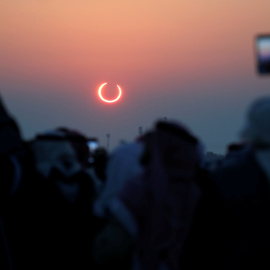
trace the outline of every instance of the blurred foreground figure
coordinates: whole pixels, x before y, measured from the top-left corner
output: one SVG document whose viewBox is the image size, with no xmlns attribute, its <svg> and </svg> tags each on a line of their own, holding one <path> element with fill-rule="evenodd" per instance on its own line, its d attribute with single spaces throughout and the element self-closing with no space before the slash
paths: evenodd
<svg viewBox="0 0 270 270">
<path fill-rule="evenodd" d="M 97 191 L 89 170 L 89 151 L 87 145 L 87 138 L 75 130 L 64 128 L 59 128 L 38 134 L 33 140 L 27 142 L 23 141 L 16 123 L 9 115 L 1 102 L 0 107 L 0 157 L 1 161 L 0 216 L 0 269 L 90 269 L 92 265 L 92 240 L 96 226 L 92 213 L 92 204 L 97 195 Z"/>
<path fill-rule="evenodd" d="M 136 159 L 132 163 L 137 170 L 131 170 L 129 176 L 125 173 L 121 174 L 122 171 L 126 172 L 126 166 L 122 163 L 115 164 L 114 170 L 118 171 L 118 175 L 125 175 L 125 180 L 117 195 L 107 201 L 106 208 L 109 218 L 108 226 L 96 237 L 94 255 L 99 264 L 101 269 L 108 269 L 108 265 L 115 265 L 124 269 L 152 270 L 159 269 L 178 269 L 179 258 L 193 219 L 193 215 L 200 197 L 200 191 L 196 182 L 199 172 L 202 155 L 199 141 L 184 127 L 177 123 L 158 122 L 153 130 L 148 133 L 138 142 Z M 143 147 L 141 152 L 141 143 Z"/>
<path fill-rule="evenodd" d="M 241 132 L 241 140 L 236 147 L 230 147 L 228 154 L 221 164 L 209 173 L 209 178 L 200 183 L 203 195 L 198 208 L 193 226 L 183 253 L 180 259 L 181 269 L 196 269 L 200 268 L 211 269 L 270 269 L 269 255 L 270 251 L 270 179 L 270 96 L 259 98 L 252 103 L 247 111 L 246 123 Z"/>
<path fill-rule="evenodd" d="M 141 173 L 143 169 L 140 159 L 143 151 L 143 143 L 138 141 L 134 141 L 136 142 L 126 143 L 117 147 L 110 155 L 107 162 L 105 170 L 105 175 L 106 175 L 104 187 L 100 195 L 97 199 L 94 204 L 94 210 L 96 215 L 102 218 L 106 216 L 107 209 L 110 204 L 111 200 L 115 198 L 123 187 L 126 181 L 130 178 Z"/>
<path fill-rule="evenodd" d="M 105 227 L 101 232 L 96 239 L 96 249 L 94 249 L 94 255 L 96 263 L 96 269 L 100 270 L 114 268 L 127 270 L 131 268 L 132 240 L 130 235 L 113 215 L 110 210 L 111 205 L 128 180 L 142 173 L 143 167 L 140 161 L 144 149 L 142 141 L 135 141 L 130 143 L 126 143 L 119 146 L 109 155 L 105 171 L 106 178 L 103 190 L 97 199 L 94 204 L 94 213 L 99 218 L 105 220 Z"/>
<path fill-rule="evenodd" d="M 14 265 L 12 248 L 10 245 L 10 240 L 7 231 L 7 216 L 14 214 L 9 211 L 13 201 L 16 195 L 22 187 L 22 175 L 21 166 L 25 166 L 25 175 L 27 170 L 28 164 L 26 161 L 28 158 L 27 152 L 21 137 L 20 131 L 15 121 L 8 113 L 1 99 L 0 100 L 0 158 L 1 170 L 0 193 L 0 269 L 7 269 L 9 270 L 14 269 Z M 18 223 L 18 230 L 20 230 L 22 224 Z"/>
<path fill-rule="evenodd" d="M 95 233 L 96 224 L 92 214 L 92 204 L 96 196 L 95 186 L 89 170 L 89 152 L 87 144 L 87 138 L 77 131 L 65 128 L 59 128 L 51 131 L 38 134 L 35 138 L 29 145 L 34 157 L 36 169 L 38 176 L 36 180 L 42 182 L 39 201 L 39 207 L 37 215 L 43 232 L 39 234 L 39 240 L 42 245 L 40 248 L 41 253 L 36 255 L 43 263 L 47 269 L 51 267 L 57 269 L 85 269 L 91 267 L 92 243 L 92 239 Z"/>
</svg>

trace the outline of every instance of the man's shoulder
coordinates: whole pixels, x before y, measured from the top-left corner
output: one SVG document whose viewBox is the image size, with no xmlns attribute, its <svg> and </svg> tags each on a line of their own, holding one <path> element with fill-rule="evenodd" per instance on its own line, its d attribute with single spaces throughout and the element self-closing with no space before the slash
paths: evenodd
<svg viewBox="0 0 270 270">
<path fill-rule="evenodd" d="M 209 179 L 225 198 L 231 201 L 237 201 L 241 202 L 242 198 L 257 196 L 255 194 L 264 187 L 265 183 L 264 178 L 264 174 L 252 153 L 247 154 L 236 158 L 231 158 L 225 159 L 217 166 L 213 169 L 209 171 Z"/>
</svg>

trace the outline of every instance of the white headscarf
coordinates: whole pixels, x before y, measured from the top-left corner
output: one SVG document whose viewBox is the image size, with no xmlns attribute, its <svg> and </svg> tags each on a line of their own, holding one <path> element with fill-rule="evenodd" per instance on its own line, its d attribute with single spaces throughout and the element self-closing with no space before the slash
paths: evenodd
<svg viewBox="0 0 270 270">
<path fill-rule="evenodd" d="M 140 158 L 143 152 L 143 144 L 140 142 L 135 141 L 135 142 L 128 143 L 121 145 L 114 150 L 111 154 L 108 161 L 106 169 L 106 174 L 107 176 L 104 188 L 100 196 L 94 205 L 94 210 L 97 216 L 104 216 L 106 207 L 107 207 L 112 199 L 116 196 L 127 180 L 142 172 L 143 169 L 140 163 Z"/>
</svg>

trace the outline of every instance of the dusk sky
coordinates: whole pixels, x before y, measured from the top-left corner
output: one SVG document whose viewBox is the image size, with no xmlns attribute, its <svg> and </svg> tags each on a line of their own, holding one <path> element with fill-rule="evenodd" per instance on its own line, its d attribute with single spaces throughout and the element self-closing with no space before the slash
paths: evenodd
<svg viewBox="0 0 270 270">
<path fill-rule="evenodd" d="M 0 0 L 0 93 L 8 109 L 17 121 L 25 139 L 31 138 L 37 133 L 60 126 L 74 128 L 91 137 L 97 137 L 103 147 L 107 145 L 106 133 L 110 133 L 110 151 L 123 140 L 132 142 L 138 135 L 138 128 L 142 127 L 144 132 L 151 129 L 156 121 L 165 117 L 169 120 L 178 121 L 188 127 L 203 143 L 207 151 L 224 154 L 228 144 L 238 140 L 238 134 L 244 123 L 244 118 L 247 107 L 255 98 L 264 95 L 270 95 L 270 76 L 259 76 L 256 71 L 255 38 L 258 34 L 270 33 L 270 0 L 92 0 Z M 123 93 L 119 101 L 111 104 L 105 103 L 99 99 L 97 92 L 100 85 L 105 82 L 109 84 L 102 89 L 105 97 L 112 98 L 118 95 L 117 85 L 121 86 Z"/>
</svg>

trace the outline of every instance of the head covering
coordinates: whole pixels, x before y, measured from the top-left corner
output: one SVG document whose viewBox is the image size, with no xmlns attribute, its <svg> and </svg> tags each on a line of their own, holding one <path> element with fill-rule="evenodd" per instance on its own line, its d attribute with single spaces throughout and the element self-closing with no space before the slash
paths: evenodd
<svg viewBox="0 0 270 270">
<path fill-rule="evenodd" d="M 246 123 L 244 127 L 240 133 L 241 138 L 255 145 L 270 145 L 270 96 L 264 96 L 255 100 L 250 106 L 247 111 L 246 118 Z"/>
<path fill-rule="evenodd" d="M 105 216 L 107 208 L 113 198 L 117 195 L 124 185 L 127 180 L 142 172 L 143 169 L 140 163 L 140 159 L 143 152 L 143 144 L 140 142 L 131 142 L 118 146 L 110 155 L 106 167 L 106 177 L 104 189 L 94 205 L 94 211 L 97 216 Z"/>
<path fill-rule="evenodd" d="M 48 177 L 53 169 L 57 170 L 66 177 L 69 177 L 77 173 L 87 166 L 90 153 L 87 144 L 87 137 L 75 130 L 61 127 L 51 130 L 46 131 L 38 134 L 32 142 L 31 144 L 35 159 L 37 170 L 40 173 L 45 177 Z"/>
</svg>

